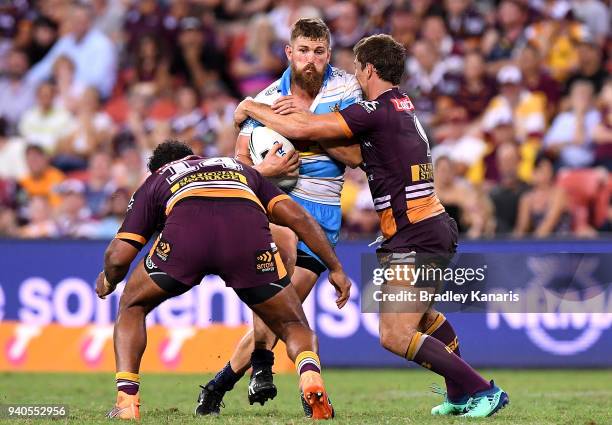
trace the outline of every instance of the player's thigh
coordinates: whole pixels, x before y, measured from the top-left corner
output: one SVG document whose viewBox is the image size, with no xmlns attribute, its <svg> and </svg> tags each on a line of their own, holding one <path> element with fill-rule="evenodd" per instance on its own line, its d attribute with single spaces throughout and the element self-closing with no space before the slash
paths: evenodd
<svg viewBox="0 0 612 425">
<path fill-rule="evenodd" d="M 144 267 L 144 260 L 140 260 L 134 269 L 125 287 L 120 300 L 120 310 L 135 306 L 144 307 L 147 313 L 164 301 L 174 296 L 174 295 L 164 290 L 153 281 L 147 272 Z"/>
<path fill-rule="evenodd" d="M 287 326 L 297 324 L 308 328 L 308 323 L 299 298 L 293 287 L 287 286 L 270 298 L 260 303 L 254 304 L 250 304 L 250 307 L 272 331 L 280 337 L 282 337 Z"/>
</svg>

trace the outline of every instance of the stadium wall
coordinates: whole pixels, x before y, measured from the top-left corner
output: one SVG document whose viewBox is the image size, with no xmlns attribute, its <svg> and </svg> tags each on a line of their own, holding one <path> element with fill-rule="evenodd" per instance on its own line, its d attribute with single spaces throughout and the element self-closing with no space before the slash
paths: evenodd
<svg viewBox="0 0 612 425">
<path fill-rule="evenodd" d="M 120 291 L 101 301 L 94 295 L 94 281 L 101 268 L 106 241 L 42 241 L 1 240 L 0 248 L 0 371 L 114 371 L 112 345 L 112 322 L 116 314 Z M 462 355 L 478 366 L 523 367 L 612 367 L 612 302 L 608 297 L 605 313 L 509 314 L 502 312 L 449 314 L 460 337 Z M 143 371 L 179 371 L 184 372 L 213 371 L 222 366 L 249 324 L 250 312 L 218 277 L 210 276 L 193 291 L 163 304 L 148 317 L 149 342 L 143 363 Z M 342 242 L 336 250 L 349 275 L 356 282 L 350 303 L 341 312 L 335 308 L 333 288 L 322 280 L 306 303 L 305 308 L 311 324 L 318 333 L 322 359 L 327 367 L 386 367 L 405 366 L 405 362 L 381 349 L 377 341 L 378 323 L 376 314 L 361 314 L 359 304 L 359 285 L 362 254 L 372 252 L 365 242 Z M 612 252 L 612 245 L 608 240 L 593 241 L 500 241 L 466 242 L 461 245 L 461 252 L 574 252 L 589 253 Z M 279 346 L 277 350 L 277 371 L 291 371 L 292 365 Z M 612 271 L 612 262 L 606 266 Z"/>
</svg>

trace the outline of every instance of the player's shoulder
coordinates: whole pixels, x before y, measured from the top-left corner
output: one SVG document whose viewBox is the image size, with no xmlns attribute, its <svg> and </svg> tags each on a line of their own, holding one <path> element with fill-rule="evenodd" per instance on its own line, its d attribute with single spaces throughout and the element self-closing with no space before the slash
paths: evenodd
<svg viewBox="0 0 612 425">
<path fill-rule="evenodd" d="M 335 85 L 345 85 L 349 86 L 351 85 L 358 84 L 356 77 L 353 74 L 349 73 L 342 69 L 331 66 L 329 81 Z"/>
<path fill-rule="evenodd" d="M 282 81 L 279 79 L 272 83 L 263 90 L 255 96 L 254 100 L 258 102 L 268 104 L 272 104 L 277 98 L 281 96 L 280 86 Z"/>
</svg>

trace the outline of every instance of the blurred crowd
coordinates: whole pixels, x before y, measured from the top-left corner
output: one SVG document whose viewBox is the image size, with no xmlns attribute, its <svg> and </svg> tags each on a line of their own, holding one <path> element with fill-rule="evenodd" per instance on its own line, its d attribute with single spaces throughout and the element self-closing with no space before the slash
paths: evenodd
<svg viewBox="0 0 612 425">
<path fill-rule="evenodd" d="M 610 200 L 612 159 L 612 47 L 610 1 L 596 0 L 181 0 L 16 0 L 0 4 L 0 236 L 30 238 L 110 238 L 116 233 L 133 192 L 146 176 L 146 161 L 155 146 L 169 137 L 187 141 L 198 155 L 232 157 L 237 133 L 232 121 L 234 108 L 242 97 L 256 94 L 280 76 L 287 64 L 284 52 L 292 24 L 300 17 L 322 17 L 332 30 L 332 64 L 353 73 L 352 46 L 364 35 L 385 32 L 405 45 L 409 53 L 402 87 L 411 97 L 430 141 L 437 194 L 466 237 L 477 238 L 513 235 L 517 237 L 596 236 L 612 229 Z M 379 226 L 363 172 L 349 169 L 342 198 L 344 238 L 371 237 Z"/>
</svg>

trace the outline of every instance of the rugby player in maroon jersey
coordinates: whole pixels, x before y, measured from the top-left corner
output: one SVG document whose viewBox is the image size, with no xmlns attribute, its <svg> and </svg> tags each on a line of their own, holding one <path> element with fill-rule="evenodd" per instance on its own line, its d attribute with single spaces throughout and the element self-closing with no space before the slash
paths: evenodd
<svg viewBox="0 0 612 425">
<path fill-rule="evenodd" d="M 148 255 L 138 263 L 128 281 L 121 297 L 114 335 L 114 343 L 116 362 L 117 402 L 107 417 L 136 420 L 140 417 L 139 378 L 140 362 L 146 346 L 145 316 L 163 301 L 188 291 L 208 274 L 218 274 L 286 345 L 288 355 L 295 363 L 299 374 L 302 399 L 313 419 L 330 419 L 334 414 L 321 377 L 316 336 L 309 327 L 298 296 L 292 286 L 269 229 L 270 221 L 291 228 L 322 260 L 329 269 L 329 281 L 337 289 L 337 304 L 340 309 L 348 300 L 351 284 L 321 228 L 305 210 L 252 168 L 232 158 L 206 158 L 195 156 L 187 145 L 172 140 L 157 146 L 149 162 L 151 174 L 133 195 L 121 228 L 105 252 L 104 269 L 96 280 L 96 293 L 102 298 L 113 292 L 117 284 L 127 276 L 130 265 L 147 242 L 155 233 L 159 233 Z"/>
</svg>

